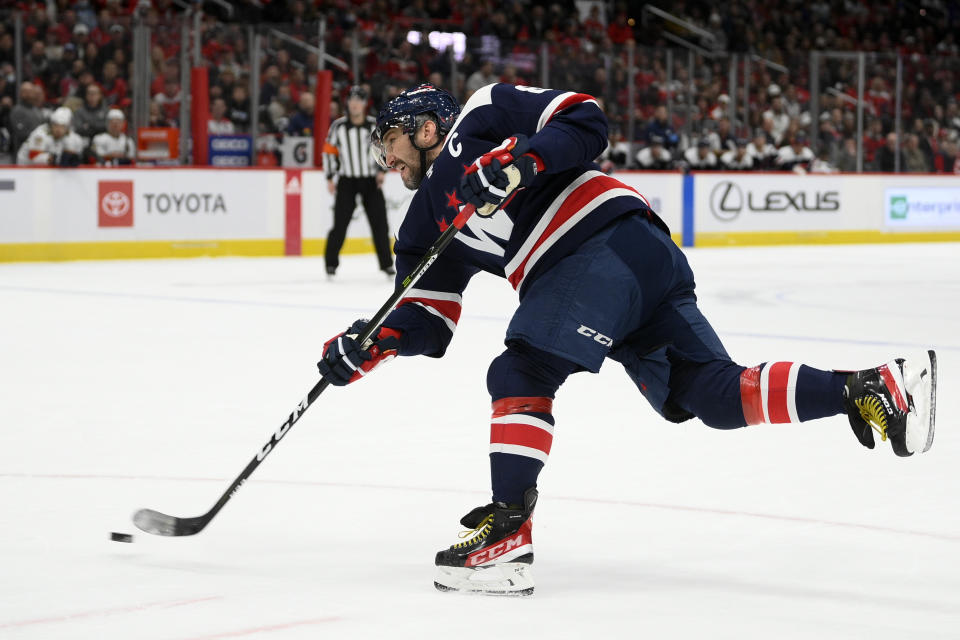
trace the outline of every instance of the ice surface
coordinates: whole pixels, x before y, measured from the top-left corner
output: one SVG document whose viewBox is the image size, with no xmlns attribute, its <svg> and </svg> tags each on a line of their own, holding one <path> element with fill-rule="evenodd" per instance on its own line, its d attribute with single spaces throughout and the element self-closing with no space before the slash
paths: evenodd
<svg viewBox="0 0 960 640">
<path fill-rule="evenodd" d="M 615 362 L 596 375 L 573 375 L 555 401 L 556 439 L 543 475 L 535 524 L 537 593 L 530 599 L 501 599 L 438 593 L 433 586 L 433 553 L 456 540 L 461 515 L 489 499 L 487 457 L 489 401 L 485 388 L 486 365 L 499 351 L 515 296 L 505 282 L 482 275 L 468 288 L 461 325 L 445 359 L 400 359 L 347 389 L 328 389 L 204 532 L 184 539 L 157 538 L 135 530 L 129 516 L 142 506 L 185 517 L 204 513 L 316 381 L 315 363 L 325 339 L 378 308 L 391 292 L 372 256 L 347 257 L 335 282 L 327 282 L 318 259 L 217 259 L 0 265 L 0 638 L 181 640 L 223 638 L 439 638 L 501 635 L 530 638 L 957 638 L 960 632 L 960 440 L 955 425 L 960 395 L 953 384 L 960 343 L 960 244 L 691 250 L 702 306 L 737 361 L 797 360 L 822 368 L 861 368 L 935 347 L 940 366 L 937 438 L 930 453 L 899 460 L 884 442 L 871 452 L 859 446 L 842 416 L 801 425 L 766 425 L 730 432 L 666 423 L 653 413 Z M 109 542 L 109 531 L 137 533 L 134 544 Z"/>
</svg>

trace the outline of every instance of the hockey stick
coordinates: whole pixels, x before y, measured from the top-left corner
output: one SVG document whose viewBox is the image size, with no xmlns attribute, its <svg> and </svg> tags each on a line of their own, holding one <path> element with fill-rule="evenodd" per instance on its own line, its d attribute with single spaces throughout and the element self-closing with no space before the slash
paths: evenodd
<svg viewBox="0 0 960 640">
<path fill-rule="evenodd" d="M 313 387 L 243 470 L 209 511 L 200 516 L 183 518 L 167 515 L 151 509 L 140 509 L 133 516 L 133 523 L 144 532 L 164 536 L 186 536 L 196 534 L 203 530 L 234 495 L 310 406 L 329 385 L 326 379 L 321 379 Z M 379 330 L 381 324 L 406 293 L 421 277 L 462 228 L 475 211 L 474 206 L 467 204 L 427 251 L 416 266 L 367 324 L 357 338 L 358 343 L 363 344 Z"/>
</svg>

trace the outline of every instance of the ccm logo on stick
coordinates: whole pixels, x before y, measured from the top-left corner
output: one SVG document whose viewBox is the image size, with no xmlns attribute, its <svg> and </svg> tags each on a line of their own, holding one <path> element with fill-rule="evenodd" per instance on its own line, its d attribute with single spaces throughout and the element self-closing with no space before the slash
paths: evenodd
<svg viewBox="0 0 960 640">
<path fill-rule="evenodd" d="M 592 337 L 594 341 L 595 341 L 606 346 L 612 346 L 613 342 L 612 338 L 600 333 L 595 330 L 584 325 L 580 325 L 577 333 L 588 337 Z"/>
</svg>

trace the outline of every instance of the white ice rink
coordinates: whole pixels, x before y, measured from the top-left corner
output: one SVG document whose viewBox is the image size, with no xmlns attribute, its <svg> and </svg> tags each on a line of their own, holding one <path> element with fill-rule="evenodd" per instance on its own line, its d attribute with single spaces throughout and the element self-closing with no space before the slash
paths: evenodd
<svg viewBox="0 0 960 640">
<path fill-rule="evenodd" d="M 481 275 L 470 286 L 458 332 L 445 359 L 411 358 L 392 363 L 361 384 L 325 392 L 206 530 L 193 538 L 157 538 L 135 531 L 129 516 L 141 506 L 189 517 L 206 511 L 317 379 L 315 364 L 325 339 L 378 308 L 391 292 L 371 256 L 348 257 L 337 282 L 326 282 L 318 259 L 213 259 L 0 265 L 0 638 L 183 640 L 234 638 L 737 638 L 960 638 L 960 398 L 954 373 L 960 357 L 960 244 L 692 250 L 702 307 L 739 363 L 794 359 L 821 368 L 863 368 L 931 347 L 938 351 L 940 386 L 936 440 L 929 454 L 897 459 L 886 442 L 869 452 L 856 442 L 843 416 L 800 425 L 762 425 L 733 432 L 714 431 L 695 421 L 673 426 L 655 415 L 617 364 L 609 361 L 599 376 L 573 375 L 555 400 L 556 435 L 534 524 L 536 595 L 526 599 L 441 594 L 432 587 L 434 552 L 456 541 L 461 515 L 488 500 L 486 364 L 499 350 L 516 297 L 505 282 Z M 113 530 L 138 534 L 133 545 L 108 541 Z"/>
</svg>

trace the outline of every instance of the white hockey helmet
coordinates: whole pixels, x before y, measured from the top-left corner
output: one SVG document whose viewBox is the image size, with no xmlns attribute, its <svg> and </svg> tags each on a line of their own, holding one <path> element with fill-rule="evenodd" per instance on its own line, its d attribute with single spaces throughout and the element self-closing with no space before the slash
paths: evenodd
<svg viewBox="0 0 960 640">
<path fill-rule="evenodd" d="M 50 117 L 50 123 L 65 126 L 70 126 L 72 118 L 72 111 L 67 107 L 59 107 L 54 111 Z"/>
<path fill-rule="evenodd" d="M 121 110 L 117 109 L 110 109 L 106 116 L 106 120 L 108 121 L 116 119 L 119 120 L 125 120 L 125 115 Z"/>
</svg>

